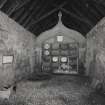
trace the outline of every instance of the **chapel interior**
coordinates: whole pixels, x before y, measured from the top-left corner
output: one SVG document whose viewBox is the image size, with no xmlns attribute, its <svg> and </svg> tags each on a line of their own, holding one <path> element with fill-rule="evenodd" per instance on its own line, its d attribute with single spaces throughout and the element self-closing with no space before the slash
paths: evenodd
<svg viewBox="0 0 105 105">
<path fill-rule="evenodd" d="M 0 0 L 0 104 L 3 105 L 105 105 L 105 50 L 105 0 Z"/>
</svg>

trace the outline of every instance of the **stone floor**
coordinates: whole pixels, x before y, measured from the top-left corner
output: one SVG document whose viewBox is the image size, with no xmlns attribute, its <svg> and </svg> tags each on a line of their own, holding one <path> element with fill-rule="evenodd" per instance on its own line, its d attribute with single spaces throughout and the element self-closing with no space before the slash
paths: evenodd
<svg viewBox="0 0 105 105">
<path fill-rule="evenodd" d="M 105 105 L 105 97 L 98 94 L 94 92 L 93 91 L 89 86 L 88 80 L 86 78 L 77 76 L 63 75 L 55 75 L 50 78 L 46 78 L 45 80 L 27 81 L 22 82 L 18 84 L 16 95 L 11 96 L 10 101 L 13 105 Z"/>
</svg>

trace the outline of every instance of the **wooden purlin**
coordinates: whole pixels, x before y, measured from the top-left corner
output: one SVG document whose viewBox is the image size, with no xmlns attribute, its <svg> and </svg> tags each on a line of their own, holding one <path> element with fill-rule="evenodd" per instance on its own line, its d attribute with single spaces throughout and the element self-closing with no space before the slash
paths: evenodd
<svg viewBox="0 0 105 105">
<path fill-rule="evenodd" d="M 25 0 L 25 2 L 20 1 L 22 2 L 18 3 L 21 4 L 14 10 L 17 11 L 18 10 L 28 3 L 30 0 Z"/>
<path fill-rule="evenodd" d="M 38 19 L 35 21 L 31 23 L 30 24 L 31 27 L 33 25 L 36 24 L 42 20 L 46 18 L 52 14 L 57 11 L 67 3 L 65 2 L 60 5 L 58 6 L 60 7 L 57 7 L 51 11 L 42 16 Z M 26 28 L 29 29 L 30 27 Z"/>
<path fill-rule="evenodd" d="M 91 1 L 80 0 L 78 3 L 76 0 L 74 0 L 75 6 L 74 4 L 74 8 L 76 8 L 81 11 L 82 15 L 83 13 L 84 18 L 86 18 L 86 20 L 90 21 L 94 26 L 95 24 L 93 20 L 93 14 L 91 13 L 90 12 L 89 4 Z"/>
<path fill-rule="evenodd" d="M 50 0 L 47 2 L 46 2 L 43 0 L 42 1 L 41 5 L 43 6 L 43 10 L 42 8 L 39 12 L 38 10 L 38 13 L 35 17 L 35 19 L 39 19 L 37 18 L 41 17 L 42 14 L 46 7 L 48 7 L 48 5 L 50 1 Z"/>
<path fill-rule="evenodd" d="M 66 9 L 62 7 L 60 9 L 64 12 L 70 15 L 70 16 L 75 18 L 82 22 L 84 22 L 84 23 L 89 25 L 89 26 L 93 27 L 94 24 L 90 21 L 84 16 L 83 15 L 83 14 L 79 12 L 77 8 L 74 9 L 77 10 L 80 15 L 80 16 L 77 15 L 73 13 L 73 12 Z M 56 7 L 58 6 L 56 5 L 52 5 Z M 80 17 L 81 16 L 83 17 Z"/>
<path fill-rule="evenodd" d="M 28 15 L 28 12 L 24 11 L 24 13 L 23 13 L 21 18 L 20 18 L 18 22 L 21 24 L 23 23 L 25 19 Z"/>
<path fill-rule="evenodd" d="M 3 8 L 3 7 L 7 1 L 8 0 L 2 0 L 0 4 L 0 9 Z"/>
<path fill-rule="evenodd" d="M 31 6 L 30 5 L 29 12 L 29 16 L 27 16 L 27 18 L 23 24 L 24 27 L 28 27 L 30 25 L 29 21 L 30 23 L 32 19 L 34 14 L 37 14 L 35 13 L 39 10 L 39 6 L 37 6 L 37 4 L 38 0 L 36 2 L 35 0 Z M 35 9 L 35 7 L 36 7 L 36 8 Z"/>
<path fill-rule="evenodd" d="M 80 12 L 78 8 L 72 8 L 78 16 L 83 17 L 84 17 L 82 13 Z"/>
<path fill-rule="evenodd" d="M 17 21 L 18 21 L 20 16 L 21 16 L 23 11 L 24 11 L 24 8 L 22 8 L 21 11 L 16 12 L 14 16 L 12 16 L 13 19 Z"/>
<path fill-rule="evenodd" d="M 16 2 L 12 5 L 11 5 L 7 12 L 8 16 L 11 16 L 12 14 L 19 5 L 19 4 L 20 3 Z"/>
<path fill-rule="evenodd" d="M 78 19 L 78 20 L 87 24 L 92 27 L 93 27 L 93 24 L 88 20 L 84 18 L 81 18 L 73 13 L 68 11 L 69 10 L 67 10 L 63 8 L 61 8 L 62 11 L 68 14 L 74 18 Z"/>
<path fill-rule="evenodd" d="M 103 5 L 95 3 L 93 4 L 93 8 L 96 12 L 97 10 L 97 12 L 100 16 L 104 16 L 105 14 L 105 12 L 103 10 L 105 9 L 105 5 L 103 9 Z"/>
</svg>

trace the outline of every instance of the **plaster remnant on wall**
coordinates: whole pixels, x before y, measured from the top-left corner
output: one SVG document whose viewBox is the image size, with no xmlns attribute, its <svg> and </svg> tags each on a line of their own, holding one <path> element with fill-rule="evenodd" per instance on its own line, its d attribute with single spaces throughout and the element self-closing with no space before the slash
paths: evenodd
<svg viewBox="0 0 105 105">
<path fill-rule="evenodd" d="M 97 82 L 98 80 L 98 82 L 103 84 L 103 88 L 105 89 L 105 18 L 104 18 L 90 31 L 87 35 L 87 45 L 86 60 L 86 72 L 88 76 L 90 76 L 93 81 L 92 84 L 97 84 L 94 82 Z"/>
</svg>

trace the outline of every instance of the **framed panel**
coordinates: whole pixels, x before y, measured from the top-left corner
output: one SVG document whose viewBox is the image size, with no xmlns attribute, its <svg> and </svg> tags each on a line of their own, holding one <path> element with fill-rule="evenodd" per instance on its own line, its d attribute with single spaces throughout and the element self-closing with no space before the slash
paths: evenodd
<svg viewBox="0 0 105 105">
<path fill-rule="evenodd" d="M 4 55 L 2 58 L 2 63 L 5 64 L 12 64 L 13 63 L 13 59 L 14 59 L 13 55 Z"/>
<path fill-rule="evenodd" d="M 59 58 L 58 60 L 58 56 L 54 56 L 53 58 L 52 56 L 52 61 L 54 62 L 58 62 Z"/>
<path fill-rule="evenodd" d="M 68 58 L 66 57 L 61 57 L 61 62 L 64 63 L 68 61 Z"/>
</svg>

